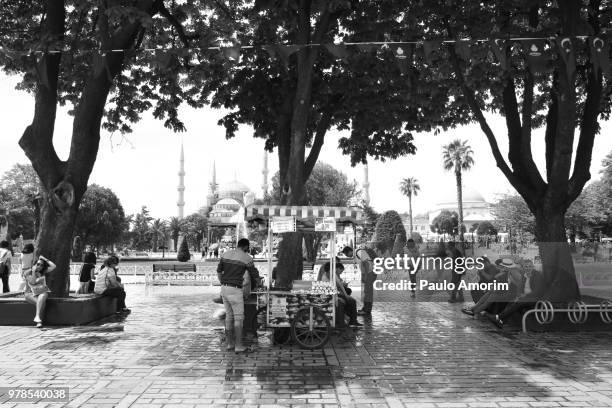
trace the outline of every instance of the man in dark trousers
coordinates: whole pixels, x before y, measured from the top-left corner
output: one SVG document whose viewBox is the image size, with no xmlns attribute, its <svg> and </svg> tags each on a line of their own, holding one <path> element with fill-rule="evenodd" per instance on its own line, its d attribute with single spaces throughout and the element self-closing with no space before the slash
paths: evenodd
<svg viewBox="0 0 612 408">
<path fill-rule="evenodd" d="M 361 273 L 363 307 L 358 311 L 358 315 L 370 317 L 372 312 L 374 292 L 374 283 L 378 277 L 373 271 L 373 261 L 379 254 L 378 252 L 370 248 L 359 248 L 355 253 L 350 246 L 346 246 L 342 251 L 345 256 L 349 258 L 354 258 L 359 262 Z"/>
<path fill-rule="evenodd" d="M 227 344 L 227 350 L 235 349 L 236 354 L 246 350 L 242 343 L 242 337 L 244 314 L 243 280 L 244 280 L 245 271 L 248 271 L 252 287 L 259 281 L 259 274 L 254 265 L 253 259 L 249 254 L 249 248 L 250 244 L 249 240 L 243 238 L 238 241 L 237 248 L 226 251 L 222 255 L 217 268 L 218 277 L 221 284 L 221 294 L 226 312 L 225 325 Z"/>
<path fill-rule="evenodd" d="M 452 276 L 451 281 L 455 287 L 451 291 L 451 295 L 448 301 L 450 303 L 460 302 L 464 302 L 463 290 L 458 288 L 463 276 L 464 275 L 456 272 L 454 267 L 456 259 L 464 256 L 456 246 L 455 242 L 450 241 L 447 246 L 447 257 L 453 259 L 453 268 L 451 272 Z"/>
</svg>

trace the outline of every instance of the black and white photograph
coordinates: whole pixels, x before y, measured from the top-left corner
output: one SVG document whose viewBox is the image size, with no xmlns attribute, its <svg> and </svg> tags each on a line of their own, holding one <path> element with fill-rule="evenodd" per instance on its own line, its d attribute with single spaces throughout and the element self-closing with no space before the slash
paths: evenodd
<svg viewBox="0 0 612 408">
<path fill-rule="evenodd" d="M 94 0 L 0 0 L 0 407 L 168 408 L 172 407 L 335 408 L 453 408 L 612 407 L 612 0 Z"/>
</svg>

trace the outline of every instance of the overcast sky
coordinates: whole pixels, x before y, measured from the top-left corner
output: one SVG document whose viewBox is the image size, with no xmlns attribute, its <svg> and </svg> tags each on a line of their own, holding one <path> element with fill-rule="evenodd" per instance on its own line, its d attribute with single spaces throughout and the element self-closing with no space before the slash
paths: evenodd
<svg viewBox="0 0 612 408">
<path fill-rule="evenodd" d="M 135 213 L 145 204 L 154 217 L 168 218 L 177 214 L 177 193 L 180 146 L 182 140 L 185 148 L 185 214 L 191 213 L 204 205 L 213 162 L 217 168 L 217 181 L 220 185 L 234 179 L 234 175 L 253 190 L 259 198 L 262 193 L 263 140 L 252 138 L 252 128 L 243 126 L 235 139 L 225 140 L 224 129 L 216 124 L 224 112 L 220 110 L 183 108 L 180 112 L 188 131 L 178 134 L 164 128 L 162 123 L 148 116 L 135 126 L 132 134 L 125 136 L 103 132 L 99 154 L 90 181 L 110 188 L 117 193 L 127 213 Z M 424 133 L 415 135 L 417 154 L 383 162 L 371 160 L 369 168 L 371 205 L 379 211 L 394 209 L 402 212 L 407 211 L 407 199 L 399 191 L 399 183 L 403 177 L 417 177 L 422 190 L 413 201 L 414 213 L 425 213 L 438 201 L 455 194 L 454 175 L 442 169 L 441 148 L 455 138 L 467 139 L 474 150 L 475 165 L 464 177 L 464 189 L 473 188 L 480 192 L 487 201 L 494 201 L 501 194 L 511 192 L 512 188 L 495 165 L 485 137 L 477 124 L 459 128 L 436 136 Z M 0 74 L 0 112 L 3 112 L 2 123 L 0 174 L 16 163 L 28 163 L 27 159 L 17 144 L 26 126 L 32 121 L 33 99 L 31 95 L 14 89 L 17 79 Z M 351 167 L 349 158 L 342 155 L 337 146 L 339 132 L 331 131 L 326 138 L 319 160 L 329 163 L 360 183 L 363 181 L 363 166 Z M 594 179 L 598 177 L 602 159 L 612 150 L 611 125 L 607 122 L 602 124 L 602 133 L 596 138 L 591 171 Z M 61 159 L 68 155 L 72 121 L 65 109 L 60 109 L 57 120 L 54 143 Z M 488 116 L 489 122 L 497 137 L 505 157 L 507 150 L 505 123 L 502 117 Z M 535 131 L 533 139 L 534 156 L 542 172 L 543 166 L 543 129 Z M 276 151 L 269 155 L 270 178 L 279 169 Z"/>
</svg>

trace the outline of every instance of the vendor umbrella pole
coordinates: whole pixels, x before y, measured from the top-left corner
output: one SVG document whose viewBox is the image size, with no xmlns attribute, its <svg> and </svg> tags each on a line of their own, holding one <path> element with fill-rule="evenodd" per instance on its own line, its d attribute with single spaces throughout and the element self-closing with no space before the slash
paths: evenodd
<svg viewBox="0 0 612 408">
<path fill-rule="evenodd" d="M 270 290 L 272 275 L 272 254 L 273 250 L 272 233 L 272 221 L 268 219 L 268 271 L 267 284 L 268 290 Z"/>
<path fill-rule="evenodd" d="M 330 255 L 331 273 L 332 277 L 331 281 L 332 283 L 332 287 L 335 291 L 336 287 L 336 255 L 335 257 L 336 251 L 336 232 L 334 231 L 331 235 L 331 242 Z M 335 326 L 336 312 L 336 299 L 337 293 L 332 296 L 332 314 L 334 321 Z"/>
</svg>

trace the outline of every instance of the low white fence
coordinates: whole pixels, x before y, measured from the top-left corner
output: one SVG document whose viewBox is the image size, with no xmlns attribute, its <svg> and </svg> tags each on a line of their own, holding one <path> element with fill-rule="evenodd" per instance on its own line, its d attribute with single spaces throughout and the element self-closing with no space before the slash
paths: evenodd
<svg viewBox="0 0 612 408">
<path fill-rule="evenodd" d="M 218 284 L 216 265 L 208 265 L 196 264 L 196 272 L 153 272 L 152 264 L 132 264 L 126 263 L 119 266 L 119 275 L 145 276 L 145 282 L 162 281 L 167 281 L 172 283 L 206 285 Z M 576 275 L 580 287 L 589 288 L 612 288 L 612 265 L 607 262 L 592 262 L 588 263 L 575 263 Z M 361 281 L 361 274 L 358 264 L 346 262 L 342 280 L 352 285 L 358 285 Z M 303 280 L 316 280 L 320 269 L 322 265 L 314 265 L 313 270 L 304 270 L 303 275 Z M 256 266 L 259 271 L 260 275 L 267 278 L 268 274 L 268 266 L 264 263 L 257 263 Z M 82 264 L 70 264 L 70 275 L 78 275 Z M 13 262 L 11 274 L 21 274 L 21 265 Z M 383 280 L 392 278 L 395 272 L 388 272 L 380 276 Z M 95 272 L 99 271 L 100 265 L 98 265 Z"/>
</svg>

